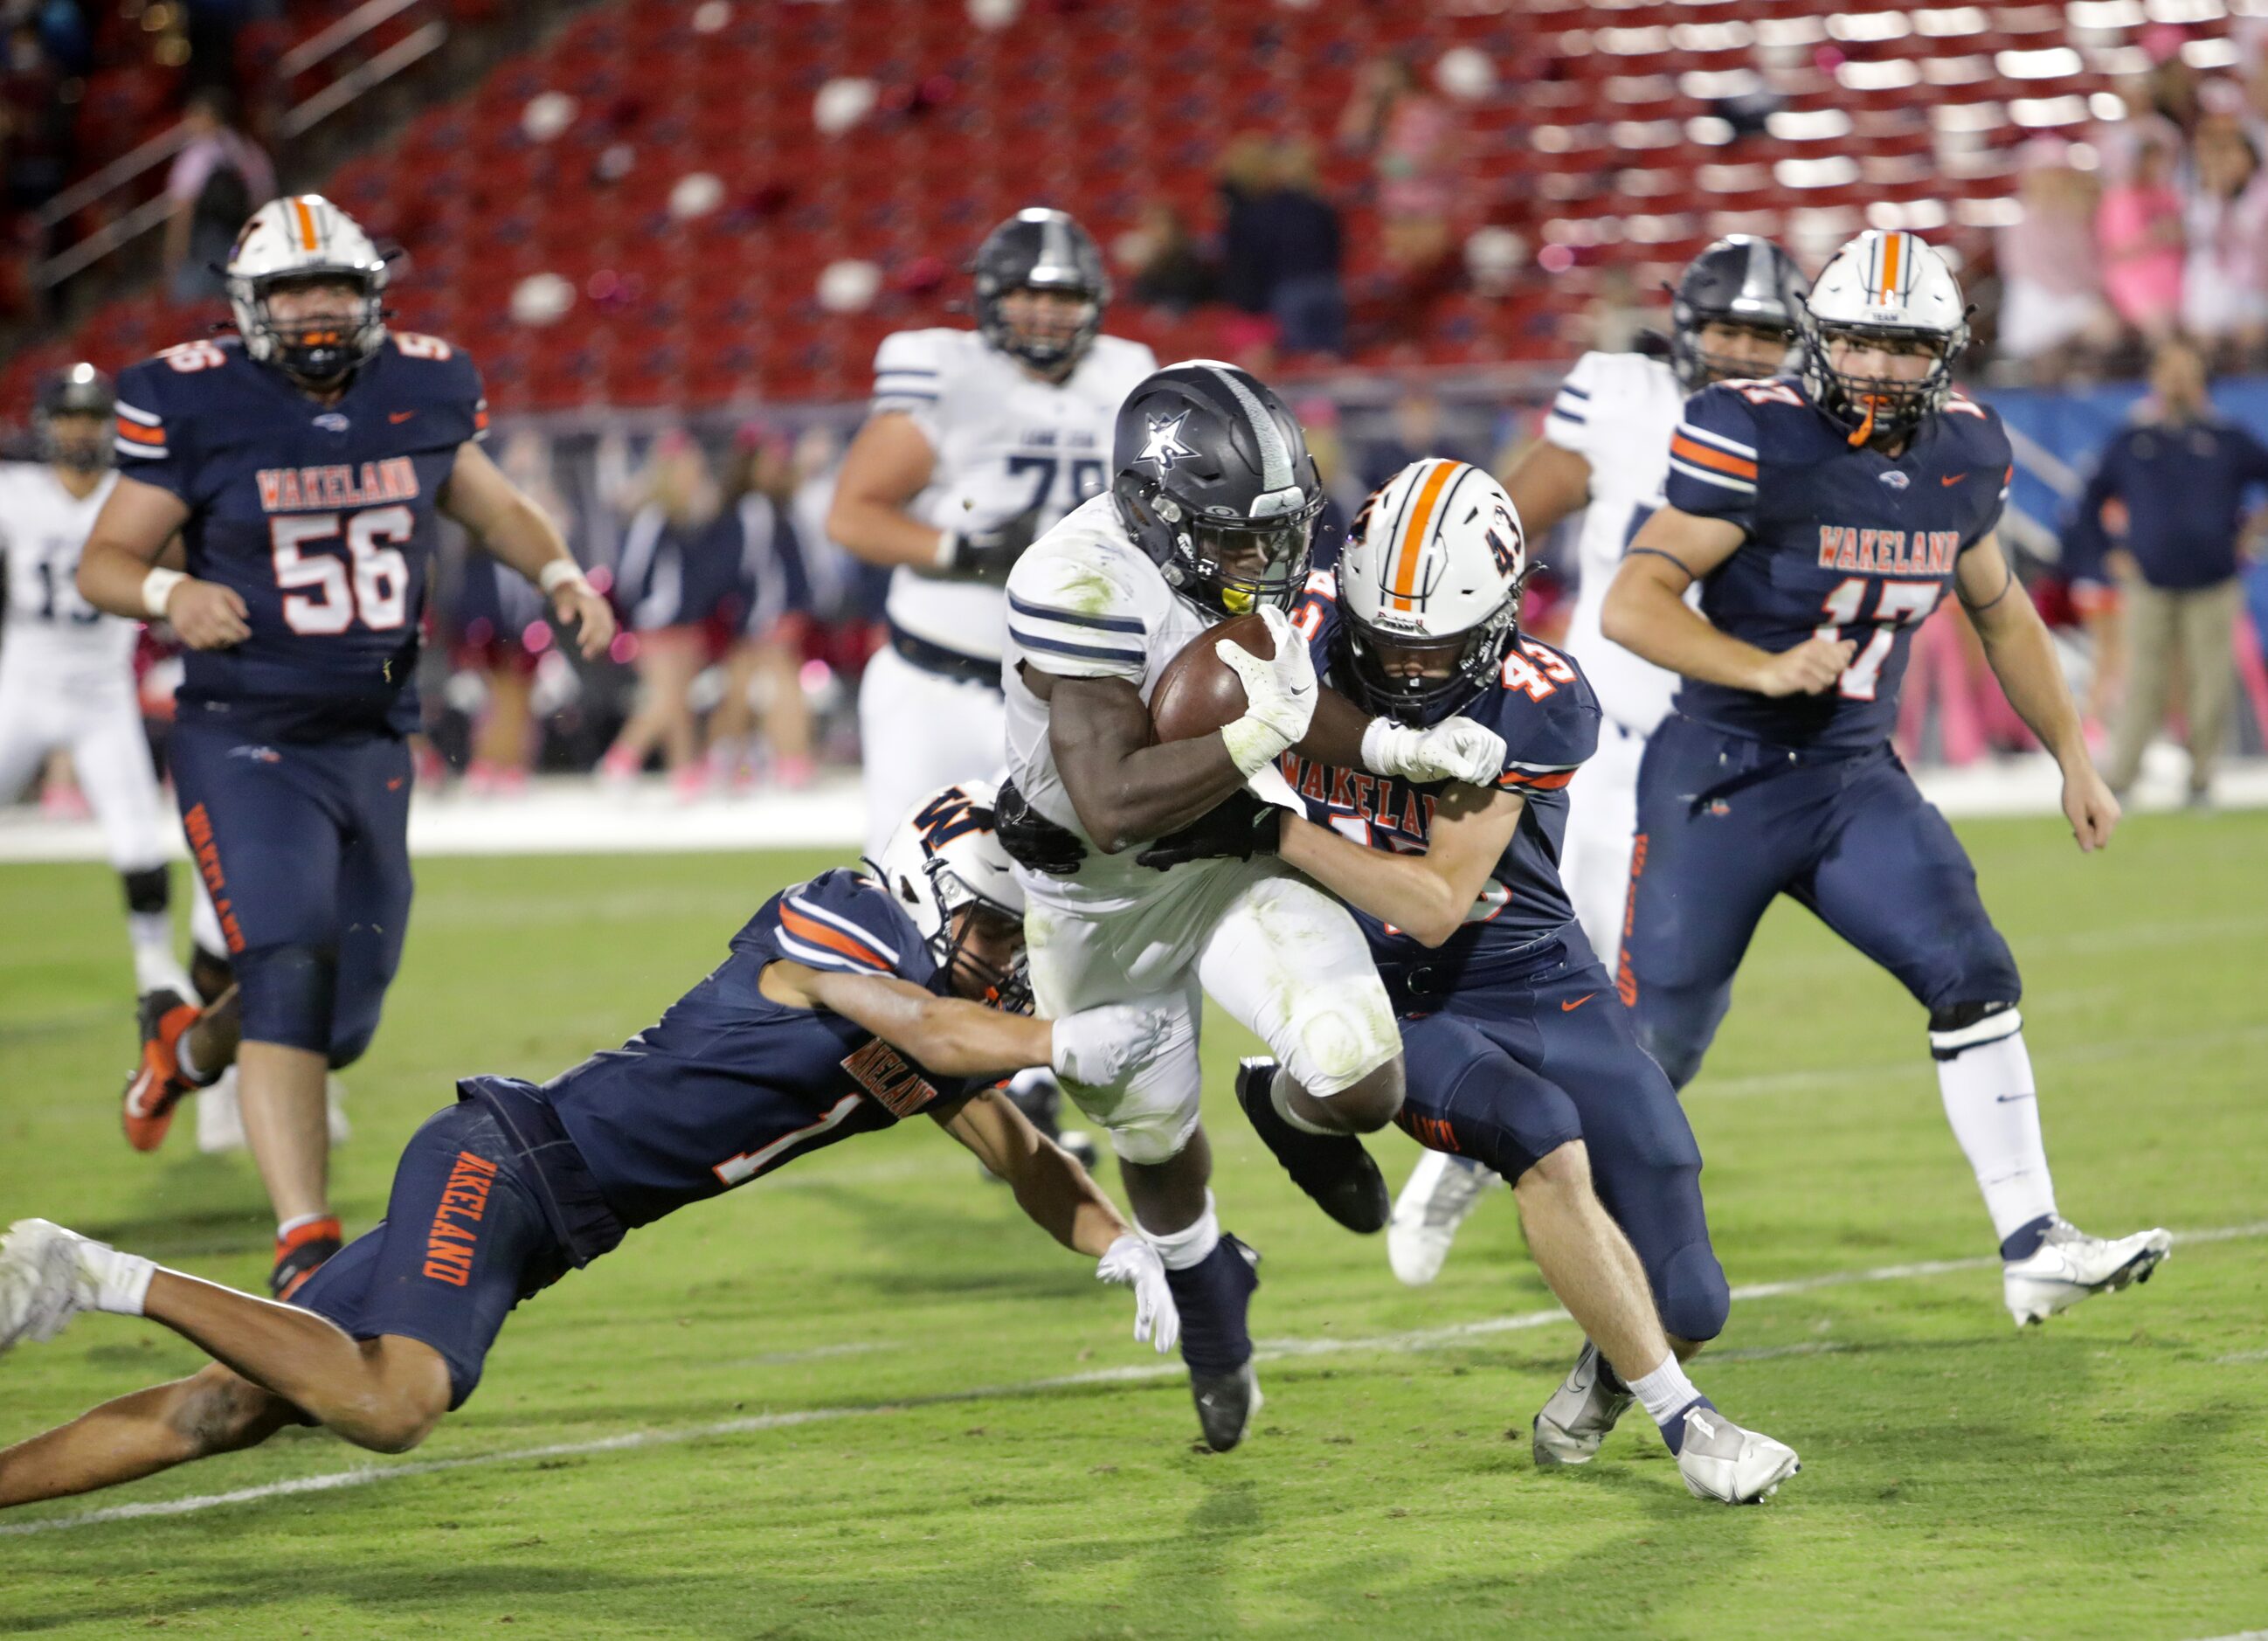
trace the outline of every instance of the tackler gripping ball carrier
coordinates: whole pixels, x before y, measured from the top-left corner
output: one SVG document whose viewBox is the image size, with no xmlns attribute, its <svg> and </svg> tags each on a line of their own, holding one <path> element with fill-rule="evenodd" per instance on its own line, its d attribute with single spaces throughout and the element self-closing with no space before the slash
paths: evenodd
<svg viewBox="0 0 2268 1641">
<path fill-rule="evenodd" d="M 1217 732 L 1245 715 L 1249 704 L 1241 678 L 1217 653 L 1216 646 L 1222 642 L 1233 643 L 1264 661 L 1275 659 L 1274 639 L 1263 619 L 1256 614 L 1234 618 L 1201 632 L 1169 661 L 1160 674 L 1150 703 L 1153 737 L 1159 744 L 1194 740 Z"/>
<path fill-rule="evenodd" d="M 1119 410 L 1114 445 L 1114 498 L 1123 523 L 1176 593 L 1211 616 L 1248 615 L 1266 603 L 1286 609 L 1305 588 L 1314 528 L 1326 497 L 1300 424 L 1272 391 L 1240 368 L 1213 361 L 1192 360 L 1165 367 L 1138 385 Z"/>
</svg>

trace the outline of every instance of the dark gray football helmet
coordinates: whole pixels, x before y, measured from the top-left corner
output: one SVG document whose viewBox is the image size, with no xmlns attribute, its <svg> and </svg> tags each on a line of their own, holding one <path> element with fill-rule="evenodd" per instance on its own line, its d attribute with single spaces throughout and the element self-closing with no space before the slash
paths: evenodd
<svg viewBox="0 0 2268 1641">
<path fill-rule="evenodd" d="M 1698 331 L 1712 320 L 1777 330 L 1793 345 L 1798 338 L 1803 302 L 1810 286 L 1793 258 L 1774 242 L 1754 236 L 1736 233 L 1717 241 L 1695 257 L 1683 271 L 1673 296 L 1671 352 L 1674 368 L 1687 391 L 1697 391 L 1712 380 L 1751 375 L 1746 365 L 1712 360 L 1699 346 Z"/>
<path fill-rule="evenodd" d="M 1067 212 L 1033 207 L 1020 211 L 992 230 L 979 248 L 973 268 L 978 329 L 989 344 L 1043 372 L 1053 374 L 1072 368 L 1094 342 L 1112 293 L 1101 253 L 1090 235 Z M 1018 290 L 1065 291 L 1086 296 L 1091 305 L 1086 318 L 1067 339 L 1029 335 L 1010 324 L 1003 310 L 1004 298 Z"/>
<path fill-rule="evenodd" d="M 92 364 L 76 363 L 48 377 L 40 386 L 35 405 L 34 425 L 39 451 L 42 460 L 80 471 L 94 471 L 111 464 L 114 436 L 111 424 L 116 398 L 110 378 Z M 97 424 L 91 437 L 61 438 L 52 423 L 57 416 L 95 417 Z"/>
</svg>

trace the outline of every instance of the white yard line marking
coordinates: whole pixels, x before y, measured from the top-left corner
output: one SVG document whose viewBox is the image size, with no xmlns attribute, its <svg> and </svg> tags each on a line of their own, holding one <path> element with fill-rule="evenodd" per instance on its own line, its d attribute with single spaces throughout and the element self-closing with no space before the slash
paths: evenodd
<svg viewBox="0 0 2268 1641">
<path fill-rule="evenodd" d="M 374 1465 L 178 1499 L 124 1504 L 44 1520 L 0 1525 L 0 1536 L 22 1536 L 141 1519 L 190 1514 L 218 1507 L 305 1493 L 335 1490 L 409 1476 L 664 1446 L 819 1423 L 895 1414 L 940 1405 L 1033 1395 L 1058 1389 L 1181 1378 L 1185 1371 L 1177 1361 L 1122 1366 L 870 1405 L 829 1407 L 756 1416 L 667 1431 L 639 1431 L 610 1437 L 446 1459 Z M 1557 1307 L 1440 1328 L 1354 1338 L 1286 1339 L 1256 1343 L 1256 1362 L 1359 1352 L 1408 1353 L 1454 1345 L 1499 1334 L 1547 1327 L 1571 1320 Z M 1847 1285 L 1906 1280 L 1996 1267 L 1996 1257 L 1907 1263 L 1734 1288 L 1735 1301 L 1778 1298 Z M 1831 1352 L 1849 1346 L 1832 1343 L 1800 1343 L 1793 1346 L 1712 1353 L 1703 1361 L 1730 1363 Z M 2176 1234 L 2176 1246 L 2268 1237 L 2268 1220 Z"/>
</svg>

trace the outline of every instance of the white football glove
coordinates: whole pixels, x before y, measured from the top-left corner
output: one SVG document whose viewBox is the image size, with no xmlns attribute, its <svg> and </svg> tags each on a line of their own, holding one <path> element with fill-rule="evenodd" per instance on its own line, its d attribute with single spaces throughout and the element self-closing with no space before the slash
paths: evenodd
<svg viewBox="0 0 2268 1641">
<path fill-rule="evenodd" d="M 1061 1078 L 1093 1088 L 1116 1083 L 1130 1069 L 1154 1055 L 1163 1044 L 1172 1019 L 1163 1008 L 1129 1004 L 1108 1004 L 1059 1018 L 1053 1022 L 1051 1067 Z"/>
<path fill-rule="evenodd" d="M 1226 639 L 1216 643 L 1216 654 L 1240 675 L 1248 702 L 1247 714 L 1219 731 L 1237 769 L 1248 777 L 1306 735 L 1320 694 L 1312 658 L 1306 642 L 1292 629 L 1287 617 L 1272 605 L 1262 605 L 1259 613 L 1274 642 L 1275 659 L 1266 661 Z"/>
<path fill-rule="evenodd" d="M 1132 1336 L 1138 1342 L 1149 1342 L 1160 1355 L 1172 1351 L 1179 1336 L 1179 1317 L 1162 1262 L 1154 1247 L 1138 1233 L 1119 1235 L 1098 1262 L 1097 1277 L 1106 1283 L 1133 1288 L 1138 1311 Z"/>
<path fill-rule="evenodd" d="M 1506 746 L 1500 735 L 1468 717 L 1454 716 L 1424 729 L 1409 728 L 1383 717 L 1373 719 L 1366 730 L 1361 747 L 1362 762 L 1373 772 L 1422 784 L 1449 779 L 1484 787 L 1494 787 L 1504 772 Z"/>
</svg>

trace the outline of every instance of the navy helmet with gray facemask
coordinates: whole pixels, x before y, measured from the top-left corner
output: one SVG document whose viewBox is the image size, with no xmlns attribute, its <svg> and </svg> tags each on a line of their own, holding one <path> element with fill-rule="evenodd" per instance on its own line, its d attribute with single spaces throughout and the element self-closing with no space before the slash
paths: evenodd
<svg viewBox="0 0 2268 1641">
<path fill-rule="evenodd" d="M 1713 320 L 1779 333 L 1792 346 L 1799 338 L 1802 305 L 1809 286 L 1793 259 L 1774 242 L 1755 236 L 1736 233 L 1717 241 L 1695 257 L 1682 274 L 1673 297 L 1672 362 L 1682 385 L 1693 393 L 1716 380 L 1745 378 L 1756 373 L 1744 363 L 1712 357 L 1700 344 L 1699 331 Z"/>
<path fill-rule="evenodd" d="M 1067 373 L 1087 350 L 1097 334 L 1112 293 L 1101 252 L 1087 232 L 1065 211 L 1030 207 L 993 228 L 979 248 L 973 266 L 978 330 L 989 344 L 1047 375 Z M 1015 327 L 1005 315 L 1005 300 L 1018 291 L 1057 291 L 1086 298 L 1086 313 L 1067 336 L 1033 334 Z"/>
<path fill-rule="evenodd" d="M 48 377 L 40 386 L 35 405 L 34 423 L 38 450 L 42 460 L 78 471 L 94 471 L 108 466 L 112 460 L 115 394 L 110 378 L 92 364 L 76 363 Z M 53 423 L 60 416 L 92 417 L 94 423 L 87 438 L 59 438 Z"/>
<path fill-rule="evenodd" d="M 1160 369 L 1138 384 L 1119 408 L 1113 448 L 1113 496 L 1120 519 L 1177 593 L 1212 618 L 1251 614 L 1265 603 L 1286 609 L 1304 589 L 1325 492 L 1300 424 L 1273 391 L 1238 367 L 1216 361 L 1190 359 Z"/>
</svg>

